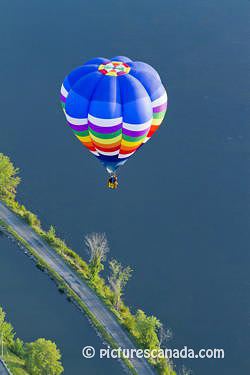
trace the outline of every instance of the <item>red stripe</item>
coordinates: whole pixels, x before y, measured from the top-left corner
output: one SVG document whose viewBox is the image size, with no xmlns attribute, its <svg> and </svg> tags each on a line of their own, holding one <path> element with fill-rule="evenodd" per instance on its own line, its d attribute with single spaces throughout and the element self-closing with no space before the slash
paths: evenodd
<svg viewBox="0 0 250 375">
<path fill-rule="evenodd" d="M 80 141 L 86 148 L 92 151 L 96 151 L 96 148 L 90 143 L 85 142 L 81 141 Z"/>
<path fill-rule="evenodd" d="M 156 131 L 158 129 L 160 125 L 159 126 L 153 125 L 152 125 L 149 132 L 147 136 L 148 137 L 150 138 Z"/>
<path fill-rule="evenodd" d="M 105 148 L 98 145 L 95 146 L 101 151 L 107 152 L 111 152 L 116 151 L 120 149 L 120 145 L 119 145 L 115 147 L 113 147 Z"/>
</svg>

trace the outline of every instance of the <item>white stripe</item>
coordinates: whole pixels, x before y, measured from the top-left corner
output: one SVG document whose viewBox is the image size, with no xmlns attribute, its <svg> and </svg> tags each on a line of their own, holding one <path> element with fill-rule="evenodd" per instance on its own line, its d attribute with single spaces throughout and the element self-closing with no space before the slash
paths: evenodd
<svg viewBox="0 0 250 375">
<path fill-rule="evenodd" d="M 161 97 L 160 97 L 152 102 L 152 107 L 160 106 L 161 105 L 165 103 L 165 101 L 166 103 L 168 99 L 166 91 L 165 92 Z"/>
<path fill-rule="evenodd" d="M 127 154 L 119 154 L 118 158 L 121 159 L 122 158 L 126 158 L 130 156 L 135 153 L 136 150 L 131 153 Z"/>
<path fill-rule="evenodd" d="M 89 114 L 88 117 L 88 118 L 92 124 L 99 126 L 98 125 L 102 126 L 107 127 L 118 125 L 122 123 L 122 117 L 117 118 L 109 119 L 98 118 L 93 116 Z"/>
<path fill-rule="evenodd" d="M 102 151 L 97 148 L 96 148 L 99 154 L 109 156 L 113 156 L 119 154 L 119 150 L 114 151 L 110 152 L 106 152 Z"/>
<path fill-rule="evenodd" d="M 69 123 L 75 125 L 83 125 L 88 124 L 88 119 L 86 118 L 81 119 L 77 118 L 74 118 L 70 116 L 65 112 L 66 117 Z"/>
<path fill-rule="evenodd" d="M 152 120 L 151 118 L 148 122 L 141 124 L 135 124 L 123 123 L 123 128 L 129 130 L 133 131 L 137 131 L 146 130 L 148 127 L 149 129 L 152 122 Z"/>
<path fill-rule="evenodd" d="M 143 143 L 147 143 L 145 142 L 149 141 L 150 137 L 146 137 L 143 142 Z"/>
<path fill-rule="evenodd" d="M 63 85 L 62 83 L 61 90 L 61 94 L 65 97 L 69 96 L 68 95 L 68 92 L 67 91 Z"/>
<path fill-rule="evenodd" d="M 99 153 L 95 151 L 90 150 L 91 153 L 97 156 L 99 156 Z"/>
</svg>

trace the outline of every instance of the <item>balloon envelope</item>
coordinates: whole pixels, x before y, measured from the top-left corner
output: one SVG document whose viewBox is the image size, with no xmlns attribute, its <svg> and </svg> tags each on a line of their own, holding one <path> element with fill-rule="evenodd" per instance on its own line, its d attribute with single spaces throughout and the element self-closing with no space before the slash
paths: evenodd
<svg viewBox="0 0 250 375">
<path fill-rule="evenodd" d="M 61 101 L 68 124 L 82 144 L 103 163 L 109 173 L 115 172 L 117 168 L 125 163 L 136 151 L 143 144 L 148 141 L 161 124 L 167 109 L 167 95 L 158 73 L 149 65 L 145 63 L 131 60 L 123 56 L 117 56 L 111 59 L 99 58 L 93 59 L 72 71 L 65 79 L 61 88 Z"/>
</svg>

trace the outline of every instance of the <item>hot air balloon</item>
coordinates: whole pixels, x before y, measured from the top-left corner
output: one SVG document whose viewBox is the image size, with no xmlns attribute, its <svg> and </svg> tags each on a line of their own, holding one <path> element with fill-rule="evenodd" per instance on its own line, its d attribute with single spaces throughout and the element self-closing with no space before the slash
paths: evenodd
<svg viewBox="0 0 250 375">
<path fill-rule="evenodd" d="M 98 158 L 105 167 L 109 174 L 108 186 L 115 189 L 118 185 L 116 171 L 121 166 L 145 143 L 149 140 L 162 123 L 167 107 L 167 93 L 156 70 L 146 63 L 132 60 L 124 56 L 117 56 L 111 59 L 98 57 L 88 61 L 83 65 L 75 69 L 65 78 L 61 87 L 61 102 L 68 124 L 82 144 L 94 155 Z"/>
</svg>

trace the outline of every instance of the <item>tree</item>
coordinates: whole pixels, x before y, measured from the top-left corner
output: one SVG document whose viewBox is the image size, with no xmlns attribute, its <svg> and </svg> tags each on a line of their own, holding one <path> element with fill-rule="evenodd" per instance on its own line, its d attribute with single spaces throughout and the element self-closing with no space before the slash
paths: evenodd
<svg viewBox="0 0 250 375">
<path fill-rule="evenodd" d="M 138 338 L 141 344 L 144 348 L 155 349 L 155 348 L 159 348 L 159 340 L 157 335 L 158 329 L 159 329 L 161 324 L 160 322 L 156 317 L 152 316 L 146 316 L 146 314 L 141 310 L 137 310 L 135 317 L 136 318 L 135 325 L 137 330 L 138 336 Z"/>
<path fill-rule="evenodd" d="M 51 225 L 47 233 L 47 240 L 52 243 L 55 241 L 56 235 L 56 231 L 55 227 Z"/>
<path fill-rule="evenodd" d="M 41 226 L 41 224 L 39 220 L 36 215 L 29 211 L 25 210 L 25 212 L 24 216 L 23 216 L 30 226 L 31 225 L 32 227 L 36 227 L 40 228 Z"/>
<path fill-rule="evenodd" d="M 6 315 L 2 308 L 0 306 L 0 338 L 3 338 L 3 341 L 8 347 L 13 345 L 15 333 L 13 328 L 11 324 L 5 321 L 5 317 Z"/>
<path fill-rule="evenodd" d="M 165 329 L 162 323 L 161 322 L 158 331 L 158 335 L 159 343 L 160 347 L 164 348 L 165 347 L 167 342 L 172 339 L 173 335 L 171 329 Z"/>
<path fill-rule="evenodd" d="M 63 368 L 61 362 L 61 356 L 60 352 L 57 348 L 55 343 L 51 342 L 50 340 L 46 340 L 41 338 L 32 343 L 28 343 L 26 346 L 25 364 L 28 371 L 31 375 L 59 375 L 63 372 Z"/>
<path fill-rule="evenodd" d="M 114 304 L 116 309 L 119 310 L 120 306 L 121 297 L 123 293 L 125 287 L 132 274 L 132 268 L 128 266 L 123 268 L 121 264 L 116 260 L 112 259 L 109 263 L 111 274 L 108 280 L 112 290 L 113 290 L 115 298 Z"/>
<path fill-rule="evenodd" d="M 14 167 L 14 166 L 8 157 L 1 153 L 0 154 L 0 197 L 3 198 L 14 198 L 16 193 L 16 189 L 19 183 L 20 183 L 20 179 L 17 175 L 18 171 L 20 170 Z"/>
<path fill-rule="evenodd" d="M 91 233 L 93 234 L 86 235 L 85 238 L 85 245 L 86 245 L 89 256 L 89 260 L 90 280 L 95 283 L 97 277 L 99 274 L 104 268 L 103 263 L 106 259 L 106 256 L 109 251 L 109 247 L 107 239 L 105 234 L 103 233 Z"/>
<path fill-rule="evenodd" d="M 25 352 L 24 344 L 22 340 L 18 338 L 14 341 L 14 342 L 12 346 L 11 345 L 11 349 L 18 357 L 23 358 L 24 358 Z"/>
</svg>

